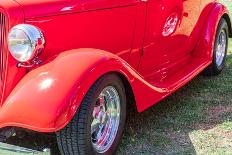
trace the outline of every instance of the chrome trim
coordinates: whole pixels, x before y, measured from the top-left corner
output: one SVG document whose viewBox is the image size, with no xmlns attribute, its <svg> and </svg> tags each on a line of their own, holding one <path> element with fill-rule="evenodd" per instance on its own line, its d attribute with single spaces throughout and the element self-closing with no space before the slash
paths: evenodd
<svg viewBox="0 0 232 155">
<path fill-rule="evenodd" d="M 16 65 L 17 68 L 22 68 L 20 67 L 29 68 L 34 67 L 34 66 L 42 64 L 42 61 L 37 58 L 39 57 L 35 57 L 32 61 L 28 63 L 26 62 L 18 62 Z"/>
<path fill-rule="evenodd" d="M 0 155 L 51 155 L 50 149 L 44 149 L 43 151 L 39 151 L 26 148 L 13 145 L 0 142 Z"/>
<path fill-rule="evenodd" d="M 6 34 L 6 17 L 1 11 L 0 14 L 0 81 L 2 82 L 4 77 L 5 61 L 5 50 Z"/>
<path fill-rule="evenodd" d="M 217 66 L 220 66 L 223 62 L 224 58 L 226 54 L 227 38 L 227 36 L 225 30 L 222 30 L 219 35 L 217 39 L 216 46 L 216 62 Z"/>
</svg>

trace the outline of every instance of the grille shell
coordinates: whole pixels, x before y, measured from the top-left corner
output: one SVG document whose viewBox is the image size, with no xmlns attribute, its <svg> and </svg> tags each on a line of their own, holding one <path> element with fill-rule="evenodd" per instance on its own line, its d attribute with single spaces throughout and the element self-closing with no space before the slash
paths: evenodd
<svg viewBox="0 0 232 155">
<path fill-rule="evenodd" d="M 7 25 L 6 17 L 4 13 L 0 12 L 0 96 L 2 101 L 3 91 L 3 89 L 5 68 L 5 60 L 6 58 L 5 59 L 6 53 L 5 55 L 6 51 L 6 41 Z"/>
</svg>

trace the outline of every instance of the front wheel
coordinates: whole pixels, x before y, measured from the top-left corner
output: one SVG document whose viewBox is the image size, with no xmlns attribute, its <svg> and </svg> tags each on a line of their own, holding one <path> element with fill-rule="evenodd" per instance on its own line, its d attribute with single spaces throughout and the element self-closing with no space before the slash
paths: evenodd
<svg viewBox="0 0 232 155">
<path fill-rule="evenodd" d="M 80 106 L 78 111 L 70 123 L 63 129 L 57 132 L 57 140 L 59 149 L 62 155 L 93 155 L 91 154 L 102 155 L 100 154 L 109 155 L 115 152 L 122 135 L 125 123 L 126 117 L 126 101 L 125 90 L 124 86 L 122 82 L 118 76 L 114 74 L 110 74 L 104 76 L 97 81 L 89 90 Z"/>
<path fill-rule="evenodd" d="M 228 25 L 225 19 L 223 17 L 220 21 L 218 26 L 216 35 L 214 45 L 213 55 L 213 59 L 212 64 L 208 67 L 206 69 L 203 73 L 209 76 L 216 75 L 220 74 L 224 67 L 225 63 L 226 53 L 227 55 L 228 43 Z"/>
</svg>

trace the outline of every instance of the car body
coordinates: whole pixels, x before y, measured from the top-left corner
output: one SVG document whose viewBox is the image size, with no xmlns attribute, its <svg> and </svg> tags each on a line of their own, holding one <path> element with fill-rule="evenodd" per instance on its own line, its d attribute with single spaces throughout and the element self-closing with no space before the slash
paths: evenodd
<svg viewBox="0 0 232 155">
<path fill-rule="evenodd" d="M 24 128 L 41 132 L 55 132 L 65 127 L 74 116 L 87 92 L 97 79 L 108 73 L 115 73 L 121 78 L 126 87 L 126 93 L 131 102 L 135 104 L 140 113 L 174 92 L 184 85 L 200 73 L 212 63 L 215 37 L 219 21 L 222 17 L 228 22 L 229 34 L 232 38 L 232 30 L 228 11 L 225 6 L 215 0 L 169 0 L 165 1 L 149 0 L 84 0 L 80 1 L 76 0 L 3 0 L 0 5 L 1 49 L 1 95 L 0 128 L 12 126 Z M 10 54 L 7 42 L 7 36 L 11 29 L 18 24 L 30 24 L 40 29 L 44 36 L 46 42 L 43 50 L 38 57 L 41 63 L 28 67 L 17 67 L 18 61 Z"/>
</svg>

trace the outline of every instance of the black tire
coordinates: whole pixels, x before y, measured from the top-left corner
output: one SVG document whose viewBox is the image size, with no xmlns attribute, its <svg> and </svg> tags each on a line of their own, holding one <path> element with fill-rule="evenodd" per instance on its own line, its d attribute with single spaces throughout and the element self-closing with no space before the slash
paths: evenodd
<svg viewBox="0 0 232 155">
<path fill-rule="evenodd" d="M 74 117 L 67 126 L 63 129 L 57 132 L 57 141 L 59 149 L 62 155 L 102 155 L 100 154 L 109 155 L 114 154 L 116 150 L 122 136 L 126 118 L 126 100 L 125 89 L 123 84 L 119 77 L 115 74 L 109 74 L 102 77 L 98 80 L 92 86 L 87 93 Z M 115 138 L 110 148 L 106 152 L 102 153 L 98 153 L 95 149 L 92 144 L 91 135 L 91 124 L 93 119 L 92 116 L 94 106 L 99 95 L 103 89 L 108 86 L 113 86 L 117 91 L 120 98 L 120 118 L 118 130 Z"/>
<path fill-rule="evenodd" d="M 225 19 L 223 18 L 222 18 L 219 23 L 218 26 L 215 40 L 214 44 L 213 57 L 212 64 L 206 68 L 203 72 L 204 75 L 208 76 L 212 76 L 217 75 L 221 73 L 225 66 L 225 61 L 227 53 L 228 47 L 228 40 L 229 36 L 228 25 Z M 224 31 L 226 34 L 226 42 L 225 55 L 223 59 L 221 64 L 219 66 L 216 62 L 216 54 L 217 46 L 219 42 L 219 38 L 222 31 Z"/>
</svg>

